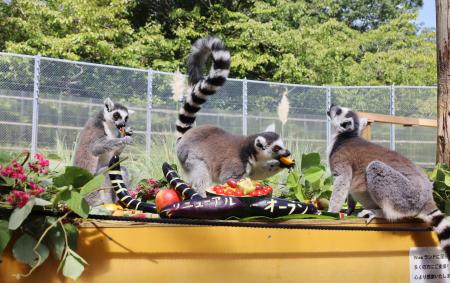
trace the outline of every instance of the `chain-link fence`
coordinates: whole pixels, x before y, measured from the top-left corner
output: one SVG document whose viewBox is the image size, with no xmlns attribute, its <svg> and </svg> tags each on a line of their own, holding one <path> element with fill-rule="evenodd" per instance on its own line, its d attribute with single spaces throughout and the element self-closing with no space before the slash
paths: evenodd
<svg viewBox="0 0 450 283">
<path fill-rule="evenodd" d="M 33 151 L 55 152 L 62 149 L 73 151 L 80 132 L 87 119 L 102 109 L 102 102 L 107 97 L 124 104 L 135 111 L 130 119 L 136 135 L 135 144 L 131 149 L 134 153 L 152 156 L 166 150 L 166 156 L 173 156 L 175 122 L 180 102 L 173 94 L 172 85 L 174 74 L 141 69 L 119 67 L 23 55 L 0 53 L 0 96 L 2 100 L 0 107 L 0 150 L 18 150 L 29 148 Z M 299 85 L 246 80 L 229 79 L 217 95 L 213 96 L 198 115 L 197 124 L 215 124 L 235 134 L 250 134 L 260 132 L 273 123 L 288 145 L 295 152 L 319 151 L 324 157 L 327 144 L 330 140 L 330 126 L 325 114 L 327 107 L 332 103 L 353 108 L 353 110 L 411 117 L 436 118 L 436 87 L 384 86 L 350 86 L 334 87 Z M 374 124 L 372 137 L 375 142 L 399 151 L 419 164 L 432 165 L 435 160 L 435 143 L 436 129 Z M 282 126 L 276 110 L 284 93 L 290 102 L 288 121 Z"/>
</svg>

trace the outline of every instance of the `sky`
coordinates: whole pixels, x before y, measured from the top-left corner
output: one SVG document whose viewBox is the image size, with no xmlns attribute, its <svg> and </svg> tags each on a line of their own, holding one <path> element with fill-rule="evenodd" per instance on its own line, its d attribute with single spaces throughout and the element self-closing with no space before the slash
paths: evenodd
<svg viewBox="0 0 450 283">
<path fill-rule="evenodd" d="M 436 24 L 436 21 L 435 0 L 424 0 L 424 4 L 422 8 L 419 12 L 419 15 L 417 20 L 415 21 L 418 23 L 423 23 L 425 27 L 434 28 L 435 28 Z"/>
</svg>

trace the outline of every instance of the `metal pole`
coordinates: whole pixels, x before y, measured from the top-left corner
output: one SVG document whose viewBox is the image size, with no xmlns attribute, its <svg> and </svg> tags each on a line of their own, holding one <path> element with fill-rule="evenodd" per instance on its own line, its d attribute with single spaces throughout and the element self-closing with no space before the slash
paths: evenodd
<svg viewBox="0 0 450 283">
<path fill-rule="evenodd" d="M 40 55 L 38 55 L 34 57 L 34 74 L 33 97 L 32 123 L 31 146 L 31 155 L 33 156 L 37 153 L 38 131 L 39 108 L 39 99 L 40 77 L 40 62 L 41 58 Z"/>
<path fill-rule="evenodd" d="M 326 142 L 327 146 L 330 145 L 331 141 L 331 126 L 329 117 L 326 114 Z M 326 107 L 325 111 L 329 111 L 328 110 L 331 106 L 331 87 L 327 87 L 326 90 Z"/>
<path fill-rule="evenodd" d="M 392 84 L 391 86 L 390 91 L 390 115 L 395 115 L 395 88 Z M 390 148 L 391 150 L 395 150 L 395 139 L 396 141 L 395 134 L 395 126 L 396 125 L 392 124 L 390 126 Z"/>
<path fill-rule="evenodd" d="M 247 135 L 248 133 L 247 127 L 248 109 L 248 101 L 247 84 L 247 80 L 245 77 L 243 81 L 242 102 L 242 112 L 243 110 L 242 117 L 243 115 L 242 122 L 242 127 L 243 135 Z"/>
<path fill-rule="evenodd" d="M 147 103 L 146 112 L 147 116 L 146 127 L 146 152 L 149 157 L 151 153 L 151 139 L 152 119 L 151 115 L 152 109 L 153 89 L 152 85 L 153 83 L 153 70 L 149 69 L 147 73 Z"/>
</svg>

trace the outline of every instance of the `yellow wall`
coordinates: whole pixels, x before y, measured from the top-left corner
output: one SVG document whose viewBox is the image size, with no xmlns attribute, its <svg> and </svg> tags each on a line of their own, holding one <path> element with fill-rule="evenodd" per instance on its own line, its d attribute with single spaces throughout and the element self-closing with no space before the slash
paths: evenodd
<svg viewBox="0 0 450 283">
<path fill-rule="evenodd" d="M 302 230 L 218 227 L 195 227 L 152 225 L 138 225 L 136 226 L 100 228 L 82 228 L 78 251 L 89 263 L 84 273 L 77 282 L 118 282 L 123 283 L 154 282 L 209 282 L 256 282 L 260 283 L 271 282 L 409 282 L 409 248 L 416 246 L 437 246 L 436 238 L 433 233 L 340 231 Z M 19 282 L 68 282 L 72 281 L 56 275 L 57 262 L 47 262 L 36 271 L 31 278 Z M 0 267 L 1 282 L 18 282 L 10 274 L 28 269 L 6 257 Z"/>
</svg>

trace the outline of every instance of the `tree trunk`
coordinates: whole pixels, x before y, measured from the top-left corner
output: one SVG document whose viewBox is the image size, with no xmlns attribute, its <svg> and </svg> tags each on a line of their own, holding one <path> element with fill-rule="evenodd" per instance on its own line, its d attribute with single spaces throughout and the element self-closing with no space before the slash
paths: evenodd
<svg viewBox="0 0 450 283">
<path fill-rule="evenodd" d="M 450 110 L 449 108 L 450 104 L 448 91 L 449 87 L 449 65 L 448 42 L 449 2 L 450 0 L 436 0 L 436 15 L 437 59 L 438 83 L 437 109 L 438 117 L 438 128 L 436 154 L 436 162 L 449 164 L 450 152 L 449 145 L 450 133 L 450 129 L 447 122 L 450 116 Z"/>
</svg>

